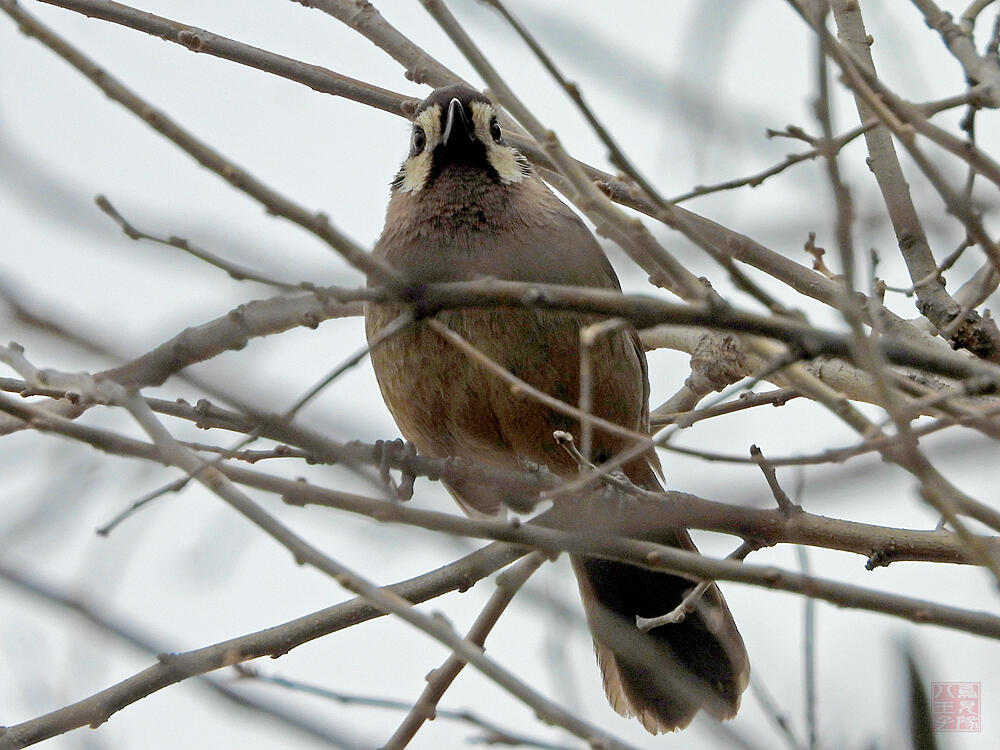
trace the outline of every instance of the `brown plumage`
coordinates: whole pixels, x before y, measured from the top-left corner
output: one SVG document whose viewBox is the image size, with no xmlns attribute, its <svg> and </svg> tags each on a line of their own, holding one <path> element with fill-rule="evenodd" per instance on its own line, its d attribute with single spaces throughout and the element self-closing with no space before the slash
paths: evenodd
<svg viewBox="0 0 1000 750">
<path fill-rule="evenodd" d="M 504 142 L 491 105 L 484 96 L 462 85 L 437 90 L 417 109 L 410 154 L 397 175 L 376 255 L 414 282 L 457 281 L 480 277 L 621 289 L 613 269 L 587 227 L 532 172 L 525 158 Z M 713 585 L 685 621 L 641 633 L 635 625 L 635 616 L 654 617 L 671 611 L 694 584 L 686 579 L 595 558 L 574 556 L 573 561 L 609 700 L 619 714 L 636 716 L 651 733 L 685 727 L 701 707 L 722 718 L 735 715 L 749 673 L 743 643 L 718 589 Z M 553 439 L 553 430 L 565 430 L 580 438 L 578 422 L 518 394 L 424 324 L 418 324 L 374 347 L 371 358 L 384 399 L 403 435 L 424 454 L 437 457 L 461 456 L 501 468 L 521 469 L 527 459 L 568 477 L 577 472 L 576 465 Z M 495 308 L 445 311 L 436 317 L 504 367 L 533 386 L 571 405 L 579 402 L 579 328 L 597 320 L 589 315 Z M 599 338 L 593 357 L 593 413 L 637 432 L 648 431 L 648 384 L 645 356 L 633 329 Z M 493 514 L 502 510 L 498 493 L 470 484 L 449 486 L 456 499 L 470 512 Z M 627 476 L 640 487 L 659 491 L 657 458 L 651 453 L 624 465 Z M 594 429 L 592 459 L 601 464 L 630 445 L 627 438 Z M 366 309 L 366 329 L 370 340 L 401 312 L 401 308 L 382 304 Z M 686 531 L 678 530 L 651 540 L 694 550 Z"/>
</svg>

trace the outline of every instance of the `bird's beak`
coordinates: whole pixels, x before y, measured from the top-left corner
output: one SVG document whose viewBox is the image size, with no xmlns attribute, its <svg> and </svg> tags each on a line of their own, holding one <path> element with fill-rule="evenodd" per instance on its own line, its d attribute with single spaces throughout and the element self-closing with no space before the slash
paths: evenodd
<svg viewBox="0 0 1000 750">
<path fill-rule="evenodd" d="M 461 103 L 457 98 L 452 98 L 449 104 L 446 116 L 445 126 L 442 137 L 442 144 L 447 147 L 451 138 L 460 138 L 464 135 L 471 143 L 475 138 L 474 127 L 471 121 L 467 117 L 464 108 Z"/>
</svg>

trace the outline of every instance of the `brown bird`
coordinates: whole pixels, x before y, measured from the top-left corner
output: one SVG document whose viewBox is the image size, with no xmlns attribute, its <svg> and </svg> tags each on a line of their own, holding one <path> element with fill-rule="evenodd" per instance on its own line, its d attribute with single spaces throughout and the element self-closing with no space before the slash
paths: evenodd
<svg viewBox="0 0 1000 750">
<path fill-rule="evenodd" d="M 614 270 L 586 225 L 535 175 L 527 159 L 505 141 L 492 104 L 485 96 L 466 86 L 456 85 L 435 90 L 416 110 L 408 155 L 394 180 L 384 228 L 374 254 L 416 284 L 490 278 L 621 290 Z M 743 642 L 717 586 L 712 585 L 685 620 L 641 632 L 635 617 L 653 618 L 672 611 L 695 583 L 685 578 L 587 556 L 572 556 L 608 699 L 619 714 L 637 717 L 652 734 L 682 728 L 703 708 L 721 719 L 735 716 L 750 673 Z M 552 437 L 555 430 L 567 431 L 580 441 L 579 422 L 511 390 L 509 385 L 477 364 L 423 322 L 375 345 L 370 354 L 382 395 L 401 432 L 423 454 L 434 457 L 459 456 L 502 469 L 522 470 L 528 460 L 569 478 L 579 467 Z M 593 316 L 527 309 L 448 309 L 435 318 L 528 384 L 569 404 L 579 403 L 580 329 L 596 321 Z M 643 435 L 648 432 L 648 381 L 645 355 L 635 330 L 625 329 L 598 339 L 592 358 L 592 413 Z M 469 483 L 452 484 L 449 489 L 466 511 L 494 515 L 502 510 L 501 493 Z M 652 451 L 622 467 L 632 483 L 659 492 L 659 461 Z M 627 437 L 594 428 L 591 457 L 599 465 L 634 444 Z M 405 309 L 397 305 L 371 305 L 366 311 L 366 331 L 370 341 Z M 686 530 L 678 529 L 649 540 L 695 550 Z"/>
</svg>

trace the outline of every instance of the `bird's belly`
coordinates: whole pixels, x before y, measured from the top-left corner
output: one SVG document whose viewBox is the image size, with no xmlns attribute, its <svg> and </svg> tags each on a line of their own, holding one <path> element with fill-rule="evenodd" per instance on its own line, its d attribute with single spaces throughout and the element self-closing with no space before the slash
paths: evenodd
<svg viewBox="0 0 1000 750">
<path fill-rule="evenodd" d="M 534 461 L 562 474 L 576 470 L 574 464 L 551 436 L 555 429 L 578 433 L 578 421 L 538 402 L 535 398 L 498 377 L 427 326 L 419 324 L 378 345 L 372 352 L 372 361 L 383 396 L 404 436 L 425 454 L 437 456 L 462 456 L 503 466 L 513 466 L 524 460 Z M 579 402 L 579 328 L 591 321 L 584 317 L 565 313 L 527 310 L 495 309 L 444 311 L 436 317 L 496 363 L 536 389 L 574 406 Z M 641 422 L 642 376 L 636 355 L 626 337 L 615 335 L 596 348 L 594 359 L 594 413 L 634 430 Z M 369 338 L 393 319 L 400 310 L 374 306 L 365 314 Z M 616 452 L 619 440 L 606 436 L 595 441 Z"/>
</svg>

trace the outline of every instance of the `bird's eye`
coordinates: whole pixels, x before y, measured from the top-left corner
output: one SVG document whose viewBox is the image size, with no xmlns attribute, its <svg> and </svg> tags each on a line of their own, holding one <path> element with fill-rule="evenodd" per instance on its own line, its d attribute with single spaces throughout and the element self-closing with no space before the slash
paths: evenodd
<svg viewBox="0 0 1000 750">
<path fill-rule="evenodd" d="M 502 135 L 501 129 L 496 119 L 493 119 L 490 125 L 490 132 L 491 136 L 495 142 L 499 143 L 501 139 Z"/>
<path fill-rule="evenodd" d="M 411 139 L 411 156 L 415 156 L 422 152 L 426 143 L 426 137 L 423 128 L 418 125 L 414 126 L 414 127 Z"/>
</svg>

